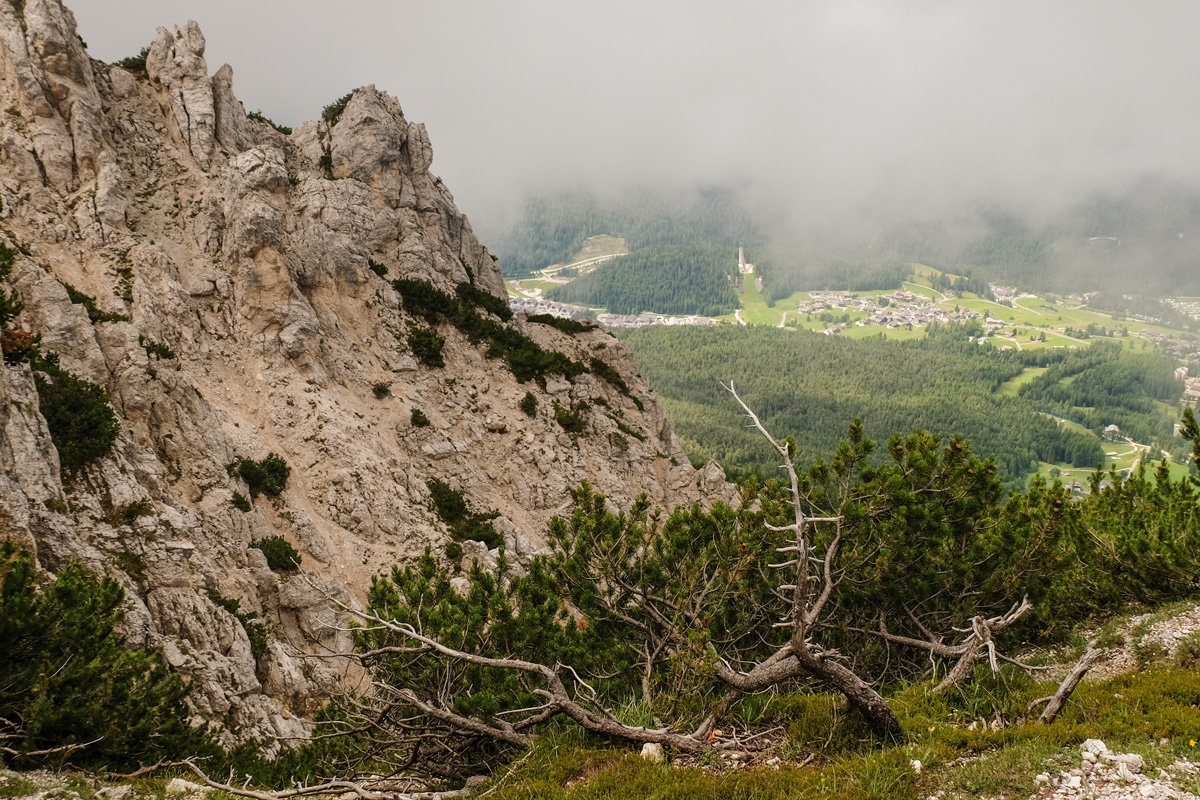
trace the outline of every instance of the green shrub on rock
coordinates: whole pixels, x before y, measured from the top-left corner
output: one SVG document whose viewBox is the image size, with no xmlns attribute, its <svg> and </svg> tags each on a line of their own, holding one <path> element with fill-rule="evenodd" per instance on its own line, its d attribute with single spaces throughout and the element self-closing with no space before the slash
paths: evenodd
<svg viewBox="0 0 1200 800">
<path fill-rule="evenodd" d="M 0 544 L 0 708 L 0 718 L 15 726 L 6 732 L 5 748 L 12 748 L 5 760 L 15 765 L 34 763 L 28 752 L 74 745 L 86 745 L 76 750 L 55 755 L 61 761 L 121 768 L 210 751 L 213 745 L 205 731 L 191 727 L 184 699 L 187 689 L 178 675 L 169 673 L 158 652 L 129 649 L 117 629 L 123 618 L 124 591 L 112 577 L 96 578 L 76 561 L 61 567 L 54 582 L 40 588 L 31 555 L 6 540 Z"/>
<path fill-rule="evenodd" d="M 416 328 L 408 335 L 408 343 L 413 354 L 421 363 L 427 366 L 437 368 L 444 367 L 445 363 L 442 351 L 446 340 L 432 330 L 424 328 Z"/>
<path fill-rule="evenodd" d="M 240 458 L 229 466 L 230 475 L 236 474 L 246 481 L 252 499 L 262 493 L 272 497 L 277 497 L 283 492 L 290 474 L 290 468 L 282 457 L 273 452 L 259 461 L 246 458 Z"/>
<path fill-rule="evenodd" d="M 520 410 L 528 416 L 533 418 L 536 414 L 538 405 L 538 401 L 535 395 L 531 392 L 527 392 L 518 405 Z"/>
<path fill-rule="evenodd" d="M 61 369 L 56 363 L 43 360 L 36 368 L 34 375 L 39 401 L 39 409 L 47 424 L 52 441 L 59 454 L 61 468 L 65 474 L 73 474 L 84 466 L 108 453 L 119 434 L 120 426 L 110 405 L 107 393 L 103 388 Z"/>
<path fill-rule="evenodd" d="M 275 535 L 250 542 L 251 546 L 262 551 L 267 560 L 268 567 L 274 571 L 283 572 L 298 572 L 301 557 L 298 551 L 281 536 Z"/>
</svg>

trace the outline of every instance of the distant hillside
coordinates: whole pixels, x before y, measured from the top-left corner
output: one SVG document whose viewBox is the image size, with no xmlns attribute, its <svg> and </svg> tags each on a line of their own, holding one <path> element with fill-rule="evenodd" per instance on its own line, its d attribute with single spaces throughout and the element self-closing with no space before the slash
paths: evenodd
<svg viewBox="0 0 1200 800">
<path fill-rule="evenodd" d="M 603 199 L 586 192 L 565 192 L 533 197 L 527 203 L 520 220 L 508 230 L 492 232 L 487 238 L 506 277 L 522 277 L 537 269 L 568 261 L 589 237 L 600 234 L 622 235 L 631 251 L 656 245 L 679 246 L 710 244 L 733 248 L 739 244 L 757 246 L 766 241 L 760 224 L 732 190 L 721 188 L 702 188 L 682 195 L 670 195 L 646 191 L 631 191 L 617 199 Z"/>
<path fill-rule="evenodd" d="M 892 288 L 911 262 L 925 263 L 967 277 L 973 284 L 1015 284 L 1034 291 L 1063 293 L 1106 292 L 1105 308 L 1116 311 L 1140 304 L 1126 296 L 1200 295 L 1200 191 L 1157 177 L 1148 177 L 1120 190 L 1081 196 L 1056 211 L 1034 217 L 1026 209 L 985 201 L 945 217 L 922 216 L 919 212 L 875 209 L 802 234 L 779 222 L 786 199 L 778 209 L 753 210 L 731 189 L 705 188 L 681 197 L 651 192 L 630 192 L 616 199 L 601 199 L 584 191 L 531 198 L 519 223 L 488 238 L 506 276 L 517 276 L 570 258 L 586 237 L 604 232 L 623 235 L 632 251 L 651 245 L 715 244 L 752 247 L 767 298 L 783 298 L 799 290 L 832 288 L 853 289 Z"/>
<path fill-rule="evenodd" d="M 1021 372 L 1030 358 L 1055 358 L 1046 350 L 1040 355 L 1000 352 L 960 340 L 950 331 L 921 341 L 857 340 L 770 328 L 725 326 L 720 328 L 646 327 L 621 335 L 633 348 L 643 372 L 662 398 L 692 459 L 717 459 L 729 468 L 754 472 L 766 477 L 778 476 L 778 459 L 743 422 L 742 414 L 720 384 L 732 380 L 771 429 L 795 433 L 800 463 L 812 462 L 833 453 L 852 419 L 861 418 L 869 435 L 883 442 L 893 432 L 926 429 L 944 436 L 962 433 L 980 456 L 994 454 L 1006 483 L 1015 487 L 1036 470 L 1038 461 L 1069 463 L 1091 468 L 1105 460 L 1098 438 L 1062 428 L 1027 400 L 995 394 L 1000 385 Z"/>
<path fill-rule="evenodd" d="M 549 291 L 546 297 L 562 302 L 606 308 L 612 314 L 635 314 L 645 311 L 667 314 L 696 314 L 714 316 L 732 312 L 737 306 L 737 296 L 731 283 L 730 268 L 737 262 L 730 248 L 696 245 L 692 246 L 652 246 L 604 264 L 595 270 Z"/>
</svg>

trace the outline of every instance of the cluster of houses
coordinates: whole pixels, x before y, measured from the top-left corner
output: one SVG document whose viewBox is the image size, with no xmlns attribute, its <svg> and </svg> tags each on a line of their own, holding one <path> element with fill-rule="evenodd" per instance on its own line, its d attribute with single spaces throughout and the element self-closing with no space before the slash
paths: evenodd
<svg viewBox="0 0 1200 800">
<path fill-rule="evenodd" d="M 644 312 L 637 315 L 623 315 L 604 313 L 598 315 L 596 319 L 607 327 L 638 328 L 653 325 L 686 325 L 713 326 L 717 325 L 717 320 L 713 318 L 694 315 L 684 316 L 669 316 Z"/>
<path fill-rule="evenodd" d="M 1168 298 L 1165 302 L 1177 311 L 1194 319 L 1200 320 L 1200 300 L 1190 299 Z"/>
<path fill-rule="evenodd" d="M 1185 366 L 1181 366 L 1175 370 L 1175 375 L 1176 379 L 1183 381 L 1185 386 L 1182 399 L 1185 404 L 1196 406 L 1200 398 L 1200 377 L 1189 377 L 1189 367 Z"/>
<path fill-rule="evenodd" d="M 877 325 L 894 328 L 923 325 L 933 322 L 946 323 L 962 322 L 981 316 L 978 312 L 965 308 L 954 311 L 948 311 L 935 305 L 925 296 L 906 290 L 897 290 L 889 294 L 858 296 L 850 291 L 812 291 L 810 301 L 799 305 L 797 310 L 801 315 L 828 312 L 862 312 L 869 315 L 854 322 L 857 326 Z M 823 331 L 829 334 L 836 334 L 844 330 L 844 325 L 836 324 Z"/>
<path fill-rule="evenodd" d="M 1183 362 L 1192 364 L 1193 366 L 1200 365 L 1200 343 L 1194 340 L 1167 336 L 1156 331 L 1145 329 L 1139 334 L 1142 338 L 1152 342 L 1166 352 Z"/>
<path fill-rule="evenodd" d="M 1005 305 L 1012 305 L 1015 299 L 1018 295 L 1018 288 L 1014 286 L 1002 286 L 993 284 L 989 284 L 990 291 L 995 302 Z"/>
<path fill-rule="evenodd" d="M 530 315 L 544 314 L 563 318 L 580 320 L 594 316 L 592 310 L 582 306 L 560 303 L 539 298 L 509 297 L 509 302 L 510 307 L 514 313 L 526 313 Z"/>
<path fill-rule="evenodd" d="M 525 313 L 530 315 L 545 314 L 557 317 L 579 320 L 595 317 L 598 321 L 608 327 L 638 328 L 653 325 L 687 325 L 714 326 L 718 322 L 712 318 L 693 315 L 687 316 L 670 316 L 651 313 L 643 313 L 636 315 L 622 315 L 603 313 L 596 316 L 592 309 L 581 306 L 556 302 L 538 298 L 509 297 L 509 304 L 514 313 Z"/>
</svg>

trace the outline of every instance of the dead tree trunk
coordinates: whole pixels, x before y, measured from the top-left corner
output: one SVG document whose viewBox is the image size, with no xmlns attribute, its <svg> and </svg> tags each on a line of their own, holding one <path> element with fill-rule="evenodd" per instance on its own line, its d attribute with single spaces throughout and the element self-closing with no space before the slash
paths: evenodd
<svg viewBox="0 0 1200 800">
<path fill-rule="evenodd" d="M 825 608 L 842 576 L 835 565 L 842 538 L 841 517 L 810 517 L 805 513 L 792 453 L 766 430 L 757 416 L 740 397 L 731 383 L 727 388 L 750 419 L 751 423 L 783 459 L 782 466 L 788 474 L 793 523 L 782 527 L 767 526 L 772 530 L 793 532 L 795 544 L 778 549 L 788 557 L 784 562 L 768 565 L 779 569 L 794 567 L 796 572 L 795 583 L 779 587 L 781 591 L 791 592 L 791 606 L 784 618 L 776 627 L 790 627 L 791 633 L 788 642 L 767 659 L 746 673 L 738 673 L 722 663 L 717 674 L 729 684 L 744 691 L 754 691 L 793 677 L 805 676 L 813 678 L 842 693 L 853 708 L 859 711 L 877 734 L 894 737 L 902 732 L 899 721 L 884 698 L 865 681 L 836 659 L 835 653 L 825 651 L 812 641 L 812 632 L 821 620 Z M 809 526 L 817 523 L 834 523 L 838 526 L 834 537 L 822 555 L 814 555 L 809 535 Z"/>
<path fill-rule="evenodd" d="M 1013 624 L 1032 608 L 1026 597 L 1004 614 L 989 618 L 978 616 L 972 618 L 970 627 L 966 629 L 955 629 L 967 636 L 958 644 L 946 644 L 909 612 L 913 621 L 926 638 L 922 639 L 890 633 L 881 617 L 878 631 L 861 631 L 878 636 L 886 641 L 927 650 L 934 656 L 946 659 L 955 659 L 954 665 L 944 679 L 933 690 L 939 693 L 961 685 L 972 675 L 975 665 L 982 655 L 986 654 L 993 672 L 999 672 L 999 660 L 1008 661 L 1024 668 L 1030 669 L 998 653 L 994 640 L 994 636 Z"/>
</svg>

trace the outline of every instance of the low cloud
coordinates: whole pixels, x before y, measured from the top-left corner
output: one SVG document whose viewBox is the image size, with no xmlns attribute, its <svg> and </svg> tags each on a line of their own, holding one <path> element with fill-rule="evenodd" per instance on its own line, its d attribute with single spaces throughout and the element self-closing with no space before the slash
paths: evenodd
<svg viewBox="0 0 1200 800">
<path fill-rule="evenodd" d="M 929 0 L 819 0 L 797 3 L 694 0 L 587 2 L 528 0 L 413 4 L 367 0 L 343 3 L 123 0 L 118 14 L 109 0 L 77 0 L 71 4 L 94 56 L 110 61 L 135 52 L 152 38 L 155 27 L 197 19 L 207 36 L 211 71 L 228 61 L 235 69 L 235 90 L 246 105 L 288 125 L 318 116 L 322 106 L 357 85 L 371 83 L 399 97 L 409 119 L 427 123 L 435 149 L 434 171 L 444 178 L 465 210 L 485 225 L 510 213 L 529 191 L 571 184 L 611 190 L 633 183 L 669 187 L 719 182 L 736 184 L 793 219 L 818 225 L 851 220 L 864 209 L 890 207 L 910 213 L 943 213 L 980 199 L 1011 204 L 1035 214 L 1094 191 L 1122 187 L 1146 172 L 1197 183 L 1200 113 L 1190 81 L 1197 71 L 1194 31 L 1200 28 L 1200 4 L 1179 1 L 1130 4 L 1112 0 L 982 3 Z"/>
</svg>

